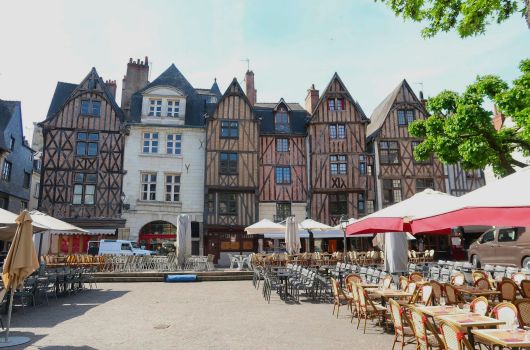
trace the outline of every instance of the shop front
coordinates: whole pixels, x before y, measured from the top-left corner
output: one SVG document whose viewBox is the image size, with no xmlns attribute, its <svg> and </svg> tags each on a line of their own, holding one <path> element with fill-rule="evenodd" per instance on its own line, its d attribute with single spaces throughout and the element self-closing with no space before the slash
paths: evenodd
<svg viewBox="0 0 530 350">
<path fill-rule="evenodd" d="M 213 254 L 215 257 L 215 262 L 221 266 L 230 266 L 229 254 L 237 255 L 238 254 L 243 254 L 247 255 L 257 250 L 257 238 L 248 235 L 244 232 L 240 231 L 212 231 L 207 233 L 205 247 L 206 254 Z"/>
<path fill-rule="evenodd" d="M 138 242 L 141 248 L 154 251 L 160 251 L 164 242 L 175 242 L 176 238 L 176 226 L 166 221 L 153 221 L 146 224 L 140 229 Z"/>
</svg>

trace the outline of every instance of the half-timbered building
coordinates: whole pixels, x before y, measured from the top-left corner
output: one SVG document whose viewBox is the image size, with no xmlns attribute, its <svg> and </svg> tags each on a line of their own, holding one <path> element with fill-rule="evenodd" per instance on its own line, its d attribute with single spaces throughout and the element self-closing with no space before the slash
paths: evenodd
<svg viewBox="0 0 530 350">
<path fill-rule="evenodd" d="M 147 249 L 156 250 L 160 248 L 164 241 L 174 241 L 176 237 L 177 215 L 182 214 L 189 215 L 191 223 L 192 254 L 197 255 L 202 254 L 202 233 L 204 202 L 205 148 L 205 132 L 204 125 L 205 115 L 212 112 L 221 94 L 216 83 L 209 89 L 195 89 L 173 63 L 151 83 L 147 82 L 147 74 L 137 68 L 138 63 L 131 60 L 128 65 L 123 91 L 129 91 L 128 82 L 138 82 L 144 76 L 144 86 L 131 95 L 127 118 L 128 135 L 126 141 L 124 167 L 127 171 L 124 180 L 125 205 L 123 213 L 130 239 L 136 241 Z"/>
<path fill-rule="evenodd" d="M 122 201 L 123 153 L 125 134 L 123 113 L 115 101 L 115 81 L 104 82 L 93 67 L 80 84 L 58 83 L 45 121 L 40 124 L 43 130 L 43 144 L 39 204 L 40 210 L 97 234 L 115 234 L 117 228 L 124 227 L 124 220 L 120 218 Z M 51 252 L 86 252 L 87 242 L 92 236 L 79 236 L 53 236 Z"/>
<path fill-rule="evenodd" d="M 290 216 L 295 216 L 299 222 L 306 218 L 307 203 L 308 195 L 306 139 L 306 125 L 309 115 L 307 111 L 297 103 L 287 103 L 282 99 L 276 103 L 255 103 L 254 108 L 254 113 L 259 122 L 260 129 L 259 146 L 259 219 L 268 219 L 278 223 Z"/>
<path fill-rule="evenodd" d="M 213 112 L 206 120 L 206 172 L 205 181 L 206 203 L 205 207 L 206 223 L 206 237 L 205 254 L 213 254 L 221 264 L 227 264 L 229 253 L 249 252 L 254 251 L 257 247 L 256 239 L 247 236 L 244 232 L 244 228 L 256 222 L 258 215 L 258 166 L 259 132 L 258 121 L 254 115 L 252 106 L 237 80 L 234 78 Z"/>
<path fill-rule="evenodd" d="M 308 140 L 310 160 L 309 164 L 310 186 L 310 214 L 312 219 L 331 225 L 337 225 L 342 215 L 357 218 L 373 212 L 374 207 L 375 193 L 372 173 L 373 157 L 366 149 L 366 126 L 369 121 L 358 102 L 354 100 L 336 72 L 320 97 L 314 87 L 309 90 L 306 100 L 306 108 L 311 114 L 308 129 Z M 328 250 L 341 249 L 342 240 L 334 240 L 329 242 Z"/>
<path fill-rule="evenodd" d="M 417 193 L 429 188 L 442 192 L 446 192 L 446 179 L 443 165 L 435 156 L 422 162 L 415 160 L 413 153 L 415 147 L 422 142 L 422 138 L 417 138 L 409 134 L 408 125 L 415 120 L 427 118 L 428 115 L 423 103 L 419 100 L 407 81 L 403 80 L 373 111 L 367 130 L 369 149 L 375 153 L 375 171 L 377 194 L 377 208 L 380 209 L 408 198 Z M 444 237 L 432 235 L 426 238 L 425 249 L 435 248 L 439 250 L 448 250 L 448 240 Z"/>
</svg>

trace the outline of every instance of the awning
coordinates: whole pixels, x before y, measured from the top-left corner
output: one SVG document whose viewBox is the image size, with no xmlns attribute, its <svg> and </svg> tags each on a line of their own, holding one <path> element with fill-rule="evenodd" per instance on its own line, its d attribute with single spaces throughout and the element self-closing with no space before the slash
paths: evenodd
<svg viewBox="0 0 530 350">
<path fill-rule="evenodd" d="M 332 231 L 314 231 L 313 234 L 314 239 L 335 238 L 343 238 L 343 232 L 334 230 Z M 286 234 L 278 234 L 270 233 L 264 235 L 264 238 L 271 239 L 284 239 Z M 373 234 L 358 234 L 354 236 L 346 236 L 349 238 L 369 238 L 373 237 Z M 309 238 L 309 232 L 305 231 L 300 231 L 300 238 Z"/>
<path fill-rule="evenodd" d="M 101 235 L 115 235 L 116 233 L 116 229 L 114 228 L 100 228 L 96 229 L 84 229 L 88 232 L 68 231 L 64 231 L 50 230 L 45 232 L 48 232 L 54 235 L 90 235 L 94 236 Z"/>
</svg>

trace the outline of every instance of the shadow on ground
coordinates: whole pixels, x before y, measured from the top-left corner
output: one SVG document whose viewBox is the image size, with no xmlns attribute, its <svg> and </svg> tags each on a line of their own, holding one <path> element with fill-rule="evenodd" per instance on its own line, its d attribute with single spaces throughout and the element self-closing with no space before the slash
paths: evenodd
<svg viewBox="0 0 530 350">
<path fill-rule="evenodd" d="M 26 306 L 23 311 L 21 307 L 14 307 L 11 322 L 11 329 L 32 328 L 44 328 L 53 327 L 65 321 L 75 318 L 84 314 L 91 309 L 115 299 L 119 298 L 129 292 L 125 291 L 120 291 L 100 289 L 93 289 L 79 292 L 75 294 L 60 297 L 56 300 L 55 298 L 49 298 L 49 304 L 44 303 L 38 304 L 36 307 Z M 5 327 L 7 315 L 2 315 Z M 92 349 L 87 346 L 86 349 Z"/>
</svg>

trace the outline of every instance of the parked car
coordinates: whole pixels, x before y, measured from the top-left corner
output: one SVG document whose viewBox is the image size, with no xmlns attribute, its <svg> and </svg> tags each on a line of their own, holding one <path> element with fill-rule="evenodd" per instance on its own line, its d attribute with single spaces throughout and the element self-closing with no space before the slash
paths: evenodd
<svg viewBox="0 0 530 350">
<path fill-rule="evenodd" d="M 93 255 L 97 254 L 102 255 L 154 255 L 155 252 L 148 250 L 140 249 L 136 242 L 129 241 L 125 240 L 103 240 L 99 241 L 88 241 L 88 253 Z"/>
<path fill-rule="evenodd" d="M 530 268 L 530 227 L 495 227 L 483 233 L 469 248 L 468 255 L 472 264 L 476 267 L 480 267 L 485 264 L 490 264 L 512 266 Z"/>
</svg>

